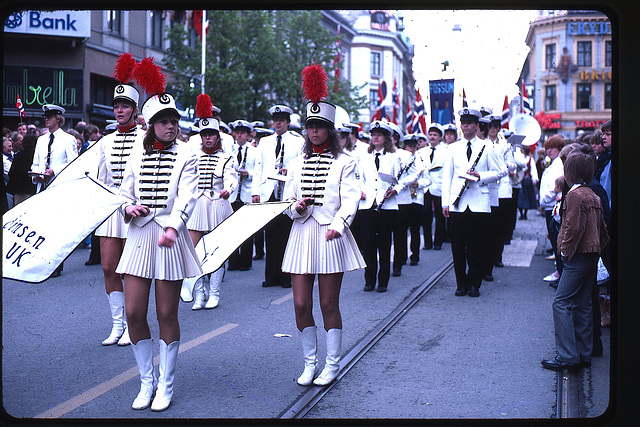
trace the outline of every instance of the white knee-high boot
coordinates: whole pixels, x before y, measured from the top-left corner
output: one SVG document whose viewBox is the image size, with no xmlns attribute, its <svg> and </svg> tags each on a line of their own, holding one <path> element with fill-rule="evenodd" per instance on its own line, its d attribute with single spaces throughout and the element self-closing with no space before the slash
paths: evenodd
<svg viewBox="0 0 640 427">
<path fill-rule="evenodd" d="M 125 330 L 124 315 L 125 308 L 124 297 L 124 292 L 120 291 L 112 291 L 111 293 L 107 294 L 109 302 L 112 319 L 112 329 L 110 334 L 106 339 L 102 341 L 102 345 L 112 345 L 117 343 L 122 336 Z"/>
<path fill-rule="evenodd" d="M 199 310 L 204 308 L 205 302 L 205 286 L 204 282 L 207 277 L 206 275 L 199 278 L 196 282 L 194 286 L 195 301 L 192 307 L 192 310 Z"/>
<path fill-rule="evenodd" d="M 133 402 L 132 407 L 133 409 L 140 410 L 145 409 L 150 406 L 154 389 L 153 362 L 153 354 L 152 339 L 142 339 L 135 344 L 131 344 L 140 374 L 141 385 L 139 393 Z"/>
<path fill-rule="evenodd" d="M 158 385 L 155 397 L 151 404 L 151 411 L 163 411 L 169 407 L 173 394 L 173 385 L 175 374 L 175 370 L 180 341 L 174 341 L 168 345 L 161 338 L 160 343 L 160 351 L 159 372 Z"/>
<path fill-rule="evenodd" d="M 342 329 L 338 329 L 334 328 L 327 331 L 326 341 L 327 353 L 325 365 L 321 373 L 312 383 L 316 385 L 322 386 L 330 384 L 337 376 L 339 372 L 342 349 Z"/>
<path fill-rule="evenodd" d="M 224 273 L 224 267 L 222 267 L 217 270 L 211 274 L 209 288 L 209 296 L 204 308 L 209 309 L 216 308 L 219 303 L 219 293 L 220 287 Z"/>
<path fill-rule="evenodd" d="M 296 380 L 298 384 L 304 386 L 310 386 L 318 372 L 317 355 L 316 357 L 317 349 L 317 329 L 315 325 L 304 328 L 300 333 L 300 337 L 304 360 L 304 370 L 300 377 Z"/>
</svg>

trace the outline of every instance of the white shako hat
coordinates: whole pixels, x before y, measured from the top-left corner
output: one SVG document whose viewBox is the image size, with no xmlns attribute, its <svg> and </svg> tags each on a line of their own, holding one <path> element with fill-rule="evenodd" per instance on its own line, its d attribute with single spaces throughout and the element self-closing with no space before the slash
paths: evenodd
<svg viewBox="0 0 640 427">
<path fill-rule="evenodd" d="M 139 100 L 139 91 L 132 85 L 130 83 L 133 77 L 133 73 L 136 66 L 136 61 L 130 53 L 126 52 L 118 57 L 114 70 L 113 77 L 120 83 L 115 86 L 114 91 L 112 104 L 118 101 L 123 100 L 132 103 L 137 107 Z"/>
<path fill-rule="evenodd" d="M 141 86 L 145 92 L 152 95 L 148 97 L 141 107 L 141 112 L 147 125 L 151 125 L 156 117 L 162 113 L 170 112 L 179 118 L 180 115 L 172 95 L 165 92 L 166 82 L 166 78 L 162 72 L 160 67 L 153 63 L 154 57 L 145 57 L 135 68 L 133 74 L 137 84 Z"/>
<path fill-rule="evenodd" d="M 147 124 L 151 124 L 156 117 L 161 113 L 168 112 L 174 112 L 176 116 L 180 117 L 179 111 L 177 109 L 174 98 L 171 94 L 165 92 L 165 93 L 153 95 L 146 100 L 142 106 L 141 112 Z"/>
<path fill-rule="evenodd" d="M 198 94 L 196 101 L 196 115 L 199 119 L 198 124 L 198 132 L 201 132 L 205 130 L 211 130 L 219 132 L 219 121 L 213 117 L 215 113 L 213 104 L 208 94 Z"/>
<path fill-rule="evenodd" d="M 324 122 L 329 124 L 334 125 L 336 109 L 335 105 L 328 102 L 324 101 L 313 102 L 309 101 L 306 107 L 306 115 L 305 124 L 312 120 L 316 120 Z"/>
<path fill-rule="evenodd" d="M 319 121 L 328 124 L 333 128 L 335 123 L 336 109 L 335 105 L 324 100 L 328 95 L 327 83 L 328 78 L 321 64 L 314 64 L 304 68 L 301 74 L 302 82 L 303 97 L 308 100 L 306 107 L 306 114 L 305 125 L 312 121 Z"/>
</svg>

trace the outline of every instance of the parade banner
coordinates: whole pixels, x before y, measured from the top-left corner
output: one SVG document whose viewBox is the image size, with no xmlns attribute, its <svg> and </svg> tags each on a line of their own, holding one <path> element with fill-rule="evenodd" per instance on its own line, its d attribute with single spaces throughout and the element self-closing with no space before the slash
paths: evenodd
<svg viewBox="0 0 640 427">
<path fill-rule="evenodd" d="M 127 199 L 112 193 L 96 181 L 85 175 L 76 179 L 60 181 L 14 207 L 3 215 L 3 278 L 11 279 L 33 283 L 38 283 L 46 280 L 61 262 L 96 228 L 103 222 Z"/>
<path fill-rule="evenodd" d="M 446 79 L 442 80 L 429 80 L 430 96 L 430 102 L 432 122 L 433 122 L 443 125 L 451 123 L 455 123 L 455 117 L 453 111 L 454 79 Z"/>
<path fill-rule="evenodd" d="M 222 266 L 230 255 L 243 243 L 277 216 L 281 214 L 295 202 L 287 201 L 285 202 L 271 202 L 256 204 L 248 204 L 244 205 L 221 223 L 213 230 L 202 238 L 195 249 L 200 261 L 203 274 L 196 277 L 184 279 L 181 292 L 181 298 L 186 302 L 192 301 L 192 293 L 196 281 L 201 277 L 217 270 Z"/>
</svg>

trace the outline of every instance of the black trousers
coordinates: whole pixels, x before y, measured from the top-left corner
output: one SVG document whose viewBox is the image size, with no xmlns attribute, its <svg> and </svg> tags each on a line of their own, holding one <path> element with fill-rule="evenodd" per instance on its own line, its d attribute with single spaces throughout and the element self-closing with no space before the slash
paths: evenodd
<svg viewBox="0 0 640 427">
<path fill-rule="evenodd" d="M 264 227 L 257 232 L 253 235 L 253 240 L 255 248 L 255 252 L 256 256 L 263 257 L 264 257 Z"/>
<path fill-rule="evenodd" d="M 425 248 L 430 248 L 434 245 L 437 246 L 441 246 L 445 240 L 445 218 L 442 212 L 441 197 L 432 195 L 428 190 L 424 195 L 423 218 L 422 222 Z M 434 216 L 435 218 L 435 229 L 432 240 L 432 225 Z"/>
<path fill-rule="evenodd" d="M 451 212 L 449 218 L 452 254 L 454 263 L 454 268 L 458 290 L 467 290 L 471 287 L 480 288 L 483 274 L 483 266 L 486 259 L 486 242 L 488 223 L 491 214 L 485 213 L 474 213 L 468 209 L 463 212 Z"/>
<path fill-rule="evenodd" d="M 265 281 L 268 285 L 275 286 L 280 286 L 291 283 L 291 278 L 290 274 L 282 272 L 282 264 L 285 251 L 292 225 L 292 220 L 284 213 L 277 216 L 265 226 L 265 242 L 266 246 L 265 259 Z M 275 201 L 273 195 L 270 201 Z"/>
<path fill-rule="evenodd" d="M 419 262 L 420 244 L 420 231 L 423 205 L 412 203 L 411 204 L 399 205 L 396 224 L 398 225 L 393 231 L 393 240 L 394 250 L 393 269 L 400 268 L 406 263 L 408 256 L 407 245 L 408 241 L 407 236 L 407 231 L 409 231 L 410 239 L 409 238 L 410 260 L 415 262 Z"/>
<path fill-rule="evenodd" d="M 499 206 L 492 206 L 490 217 L 488 221 L 488 231 L 487 236 L 488 250 L 486 251 L 487 257 L 485 261 L 485 266 L 483 272 L 486 275 L 491 275 L 493 270 L 494 263 L 502 261 L 502 256 L 505 241 L 509 238 L 509 226 L 508 222 L 509 216 L 508 204 L 511 199 L 499 198 Z"/>
<path fill-rule="evenodd" d="M 247 238 L 229 257 L 229 262 L 228 267 L 230 271 L 242 269 L 250 269 L 252 265 L 253 245 L 252 238 Z M 234 212 L 241 208 L 244 204 L 242 201 L 238 200 L 231 204 Z"/>
<path fill-rule="evenodd" d="M 520 188 L 512 188 L 512 197 L 509 199 L 507 199 L 507 204 L 506 208 L 507 210 L 508 232 L 505 242 L 511 240 L 516 226 L 517 220 L 517 215 L 518 211 L 517 206 Z"/>
<path fill-rule="evenodd" d="M 375 286 L 377 277 L 378 286 L 382 288 L 386 288 L 388 284 L 390 275 L 390 254 L 392 239 L 392 230 L 397 218 L 397 210 L 384 210 L 376 211 L 376 209 L 361 210 L 361 235 L 362 241 L 363 257 L 366 263 L 365 274 L 365 285 L 371 286 Z"/>
</svg>

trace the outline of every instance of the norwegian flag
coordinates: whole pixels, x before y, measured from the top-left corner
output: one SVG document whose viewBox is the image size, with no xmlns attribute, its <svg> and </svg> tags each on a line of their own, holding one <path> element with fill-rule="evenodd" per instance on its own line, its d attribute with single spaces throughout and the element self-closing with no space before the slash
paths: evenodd
<svg viewBox="0 0 640 427">
<path fill-rule="evenodd" d="M 386 111 L 384 105 L 383 106 L 384 97 L 382 89 L 382 86 L 380 82 L 378 82 L 378 96 L 379 100 L 378 108 L 371 121 L 378 120 L 383 120 L 387 121 Z"/>
<path fill-rule="evenodd" d="M 19 117 L 26 119 L 26 115 L 24 107 L 19 95 L 17 95 L 16 106 L 17 110 L 18 108 Z"/>
<path fill-rule="evenodd" d="M 413 133 L 421 132 L 422 134 L 426 134 L 426 124 L 424 102 L 423 104 L 422 98 L 418 89 L 416 93 L 415 110 L 412 129 Z"/>
<path fill-rule="evenodd" d="M 509 105 L 508 98 L 505 94 L 505 98 L 504 100 L 502 113 L 501 126 L 503 128 L 508 129 L 508 126 L 510 118 L 510 110 Z"/>
<path fill-rule="evenodd" d="M 526 88 L 523 79 L 521 79 L 520 102 L 519 111 L 524 114 L 533 115 L 532 109 L 531 109 L 530 105 Z"/>
<path fill-rule="evenodd" d="M 467 99 L 466 98 L 466 94 L 464 88 L 463 89 L 462 97 L 463 99 L 463 107 L 468 107 Z"/>
<path fill-rule="evenodd" d="M 406 125 L 406 129 L 408 134 L 412 133 L 413 123 L 414 113 L 412 109 L 411 110 L 411 106 L 408 102 L 407 108 L 407 112 L 405 118 Z"/>
<path fill-rule="evenodd" d="M 400 112 L 401 105 L 400 104 L 400 98 L 397 84 L 397 80 L 395 76 L 394 78 L 394 83 L 392 92 L 393 112 L 393 116 L 392 121 L 394 124 L 398 124 L 398 120 Z"/>
<path fill-rule="evenodd" d="M 193 13 L 193 26 L 200 39 L 201 41 L 202 39 L 203 31 L 202 27 L 203 15 L 204 10 L 194 10 Z M 204 32 L 208 34 L 209 21 L 207 21 L 205 16 L 205 28 Z"/>
</svg>

